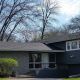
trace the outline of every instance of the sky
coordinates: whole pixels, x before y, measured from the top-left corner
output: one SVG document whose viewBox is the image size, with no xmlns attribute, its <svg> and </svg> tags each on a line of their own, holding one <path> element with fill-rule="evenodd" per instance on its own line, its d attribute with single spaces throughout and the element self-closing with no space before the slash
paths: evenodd
<svg viewBox="0 0 80 80">
<path fill-rule="evenodd" d="M 71 18 L 74 18 L 76 16 L 80 14 L 80 0 L 55 0 L 58 3 L 59 6 L 59 11 L 58 12 L 60 13 L 57 15 L 57 17 L 56 17 L 58 21 L 57 26 L 62 26 L 62 25 L 69 23 Z M 37 0 L 38 2 L 43 1 L 43 0 Z M 51 2 L 54 2 L 54 0 L 50 0 Z M 56 23 L 54 24 L 56 26 Z M 45 0 L 44 0 L 45 1 Z"/>
<path fill-rule="evenodd" d="M 70 19 L 75 17 L 76 16 L 80 14 L 80 0 L 57 0 L 60 7 L 59 10 L 59 16 L 58 14 L 57 18 L 59 21 L 56 27 L 59 26 L 60 28 L 60 24 L 62 26 L 64 24 L 69 23 Z M 41 1 L 39 0 L 34 0 L 39 2 Z M 52 0 L 51 0 L 52 2 L 54 1 Z"/>
<path fill-rule="evenodd" d="M 80 14 L 80 0 L 57 0 L 60 7 L 59 12 L 60 13 L 58 17 L 59 23 L 62 24 L 68 23 L 70 19 L 75 17 L 76 16 Z M 52 0 L 52 1 L 53 1 L 54 0 Z"/>
<path fill-rule="evenodd" d="M 71 18 L 73 18 L 78 15 L 80 14 L 80 0 L 57 0 L 58 2 L 59 8 L 60 6 L 59 10 L 59 14 L 58 17 L 57 15 L 58 23 L 54 25 L 57 25 L 54 27 L 59 27 L 57 26 L 62 27 L 62 25 L 69 23 Z M 40 2 L 40 0 L 36 0 L 39 2 Z M 53 2 L 55 0 L 50 0 Z"/>
</svg>

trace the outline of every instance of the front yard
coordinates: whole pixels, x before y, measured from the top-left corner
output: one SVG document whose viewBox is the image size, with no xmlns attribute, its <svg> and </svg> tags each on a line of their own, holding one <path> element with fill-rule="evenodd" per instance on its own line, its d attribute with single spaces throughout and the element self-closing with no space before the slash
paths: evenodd
<svg viewBox="0 0 80 80">
<path fill-rule="evenodd" d="M 62 80 L 64 79 L 60 79 L 58 78 L 59 79 L 55 78 L 57 79 L 53 78 L 0 78 L 0 80 Z"/>
<path fill-rule="evenodd" d="M 80 78 L 67 78 L 65 79 L 59 79 L 62 80 L 80 80 Z M 10 78 L 0 78 L 0 80 L 10 80 Z M 22 79 L 25 80 L 30 80 L 28 78 L 26 79 Z M 49 79 L 52 80 L 59 80 L 57 79 Z M 32 79 L 31 77 L 31 80 L 36 80 L 34 78 Z M 46 79 L 40 79 L 38 80 L 44 80 L 45 80 Z M 46 80 L 49 80 L 47 79 L 47 77 Z M 37 79 L 37 80 L 39 79 L 38 78 Z M 22 80 L 21 78 L 20 80 Z M 13 80 L 13 79 L 12 78 L 12 80 Z M 17 80 L 17 79 L 16 78 L 16 80 Z M 18 80 L 19 80 L 19 79 L 18 78 Z"/>
<path fill-rule="evenodd" d="M 80 78 L 65 78 L 67 79 L 63 79 L 66 80 L 80 80 Z"/>
<path fill-rule="evenodd" d="M 0 78 L 0 80 L 10 80 L 7 78 Z"/>
</svg>

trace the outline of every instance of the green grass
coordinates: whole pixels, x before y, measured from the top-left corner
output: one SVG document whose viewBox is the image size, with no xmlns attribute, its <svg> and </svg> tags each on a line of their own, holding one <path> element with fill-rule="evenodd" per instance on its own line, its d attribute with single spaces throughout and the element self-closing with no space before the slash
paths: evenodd
<svg viewBox="0 0 80 80">
<path fill-rule="evenodd" d="M 66 80 L 80 80 L 80 78 L 65 78 L 67 79 L 63 79 Z"/>
<path fill-rule="evenodd" d="M 0 78 L 0 80 L 9 80 L 9 78 Z"/>
</svg>

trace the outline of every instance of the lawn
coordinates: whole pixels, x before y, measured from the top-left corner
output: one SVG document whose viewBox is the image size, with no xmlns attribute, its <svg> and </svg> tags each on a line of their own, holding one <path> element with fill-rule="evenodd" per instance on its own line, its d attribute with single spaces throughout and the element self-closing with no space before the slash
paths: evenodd
<svg viewBox="0 0 80 80">
<path fill-rule="evenodd" d="M 80 78 L 65 78 L 67 79 L 63 79 L 66 80 L 80 80 Z"/>
<path fill-rule="evenodd" d="M 0 78 L 0 80 L 10 80 L 7 78 Z"/>
</svg>

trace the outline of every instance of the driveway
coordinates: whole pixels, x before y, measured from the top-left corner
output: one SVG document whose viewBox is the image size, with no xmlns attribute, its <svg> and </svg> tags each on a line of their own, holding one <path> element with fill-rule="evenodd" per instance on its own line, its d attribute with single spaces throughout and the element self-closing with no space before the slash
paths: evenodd
<svg viewBox="0 0 80 80">
<path fill-rule="evenodd" d="M 12 78 L 9 80 L 62 80 L 64 79 L 60 79 L 52 78 Z"/>
</svg>

